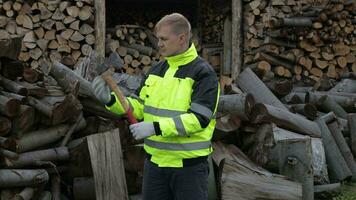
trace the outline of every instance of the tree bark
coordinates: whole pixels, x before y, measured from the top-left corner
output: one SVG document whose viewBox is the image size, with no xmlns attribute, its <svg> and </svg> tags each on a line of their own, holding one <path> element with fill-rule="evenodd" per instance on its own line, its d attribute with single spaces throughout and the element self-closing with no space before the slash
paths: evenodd
<svg viewBox="0 0 356 200">
<path fill-rule="evenodd" d="M 269 105 L 263 104 L 257 104 L 252 108 L 251 119 L 252 123 L 265 123 L 272 122 L 281 127 L 284 128 L 295 131 L 299 133 L 309 135 L 315 137 L 320 137 L 321 133 L 318 126 L 315 122 L 308 120 L 301 116 Z"/>
<path fill-rule="evenodd" d="M 225 145 L 221 142 L 213 143 L 214 151 L 212 157 L 214 161 L 218 166 L 219 170 L 219 175 L 218 179 L 221 189 L 221 198 L 228 200 L 239 199 L 243 200 L 252 199 L 260 199 L 258 198 L 278 200 L 287 199 L 291 200 L 302 199 L 302 189 L 301 184 L 287 180 L 286 177 L 271 173 L 256 165 L 234 145 Z"/>
<path fill-rule="evenodd" d="M 235 94 L 231 95 L 224 95 L 220 96 L 218 108 L 218 111 L 223 113 L 227 113 L 231 114 L 236 115 L 242 119 L 243 120 L 248 120 L 249 118 L 249 114 L 251 111 L 252 106 L 256 103 L 255 102 L 253 96 L 249 94 Z"/>
<path fill-rule="evenodd" d="M 45 183 L 49 181 L 49 176 L 46 170 L 41 169 L 27 170 L 2 169 L 0 171 L 0 186 L 1 188 L 12 187 L 20 187 L 35 186 L 40 185 Z"/>
<path fill-rule="evenodd" d="M 283 105 L 285 104 L 281 103 L 277 97 L 273 95 L 273 94 L 265 85 L 254 73 L 251 69 L 247 68 L 239 75 L 239 76 L 237 80 L 237 84 L 244 92 L 252 94 L 255 99 L 257 103 L 263 103 L 275 106 L 282 110 L 289 110 Z"/>
<path fill-rule="evenodd" d="M 280 174 L 285 175 L 295 181 L 302 183 L 303 193 L 303 200 L 314 200 L 313 181 L 313 173 L 312 158 L 312 154 L 311 139 L 307 137 L 300 139 L 289 139 L 281 141 L 280 149 L 279 154 L 280 155 L 279 164 Z"/>
<path fill-rule="evenodd" d="M 321 118 L 320 117 L 317 121 L 322 133 L 322 140 L 324 145 L 326 157 L 327 162 L 331 180 L 336 180 L 341 181 L 351 176 L 352 175 L 350 170 L 347 165 L 330 131 L 325 121 L 325 119 Z"/>
<path fill-rule="evenodd" d="M 336 121 L 333 122 L 328 124 L 328 127 L 330 131 L 333 136 L 335 141 L 339 148 L 341 153 L 347 164 L 352 174 L 354 180 L 356 180 L 356 165 L 355 160 L 349 147 L 345 139 L 342 134 Z"/>
<path fill-rule="evenodd" d="M 10 168 L 25 168 L 35 166 L 37 161 L 65 161 L 69 159 L 69 153 L 67 147 L 59 147 L 57 148 L 49 149 L 30 152 L 28 152 L 20 154 L 18 159 L 14 160 L 6 159 L 5 165 Z"/>
</svg>

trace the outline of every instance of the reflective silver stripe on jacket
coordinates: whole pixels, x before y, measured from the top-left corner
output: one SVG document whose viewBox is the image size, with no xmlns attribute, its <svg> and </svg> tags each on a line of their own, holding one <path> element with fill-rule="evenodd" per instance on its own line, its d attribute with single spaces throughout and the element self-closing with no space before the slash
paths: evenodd
<svg viewBox="0 0 356 200">
<path fill-rule="evenodd" d="M 154 148 L 163 150 L 180 151 L 188 151 L 197 150 L 206 149 L 211 147 L 211 142 L 209 141 L 198 142 L 190 143 L 168 143 L 155 141 L 147 139 L 145 139 L 144 142 L 147 145 Z"/>
<path fill-rule="evenodd" d="M 209 119 L 211 119 L 213 116 L 213 112 L 208 108 L 200 104 L 194 103 L 192 103 L 190 109 L 190 110 L 194 112 L 202 115 Z"/>
<path fill-rule="evenodd" d="M 185 136 L 187 135 L 182 120 L 180 116 L 176 117 L 174 117 L 173 120 L 175 124 L 177 132 L 179 133 L 177 134 L 181 136 Z"/>
<path fill-rule="evenodd" d="M 187 112 L 181 111 L 172 110 L 157 108 L 145 105 L 144 108 L 144 113 L 146 113 L 157 116 L 164 117 L 174 117 L 185 113 Z"/>
</svg>

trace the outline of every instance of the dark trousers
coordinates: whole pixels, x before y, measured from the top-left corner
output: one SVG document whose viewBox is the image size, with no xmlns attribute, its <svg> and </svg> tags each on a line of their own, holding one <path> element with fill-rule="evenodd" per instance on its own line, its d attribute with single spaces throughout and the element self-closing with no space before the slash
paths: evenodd
<svg viewBox="0 0 356 200">
<path fill-rule="evenodd" d="M 202 162 L 189 166 L 185 166 L 181 168 L 158 167 L 157 165 L 146 159 L 144 167 L 143 188 L 143 200 L 208 200 L 208 179 L 209 169 L 208 162 L 205 160 Z"/>
</svg>

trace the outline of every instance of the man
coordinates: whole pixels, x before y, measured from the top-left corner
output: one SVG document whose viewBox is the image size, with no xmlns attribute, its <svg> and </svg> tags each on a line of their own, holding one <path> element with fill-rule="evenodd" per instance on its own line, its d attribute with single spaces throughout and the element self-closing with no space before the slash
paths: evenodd
<svg viewBox="0 0 356 200">
<path fill-rule="evenodd" d="M 158 46 L 161 54 L 166 59 L 151 68 L 137 94 L 139 98 L 126 97 L 128 102 L 132 108 L 134 116 L 139 120 L 144 120 L 129 127 L 135 139 L 144 139 L 144 148 L 147 153 L 144 169 L 143 186 L 143 200 L 167 200 L 171 199 L 182 200 L 207 200 L 207 190 L 209 169 L 207 160 L 207 156 L 212 152 L 211 139 L 216 124 L 215 115 L 219 94 L 219 87 L 216 74 L 210 65 L 199 56 L 193 44 L 190 45 L 191 29 L 189 21 L 182 14 L 174 13 L 165 16 L 157 23 L 155 29 L 158 40 Z M 93 82 L 92 86 L 97 97 L 109 110 L 120 114 L 124 113 L 123 108 L 116 97 L 101 78 L 97 77 Z"/>
</svg>

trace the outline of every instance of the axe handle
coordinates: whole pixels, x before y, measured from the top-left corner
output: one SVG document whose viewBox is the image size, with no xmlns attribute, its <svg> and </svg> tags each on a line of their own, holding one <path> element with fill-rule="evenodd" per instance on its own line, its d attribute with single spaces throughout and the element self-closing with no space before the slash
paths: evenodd
<svg viewBox="0 0 356 200">
<path fill-rule="evenodd" d="M 117 85 L 112 78 L 111 73 L 107 71 L 102 74 L 102 77 L 109 86 L 114 93 L 115 93 L 124 109 L 127 115 L 130 124 L 134 124 L 138 122 L 137 121 L 135 117 L 133 115 L 131 107 L 128 104 L 125 97 Z"/>
</svg>

